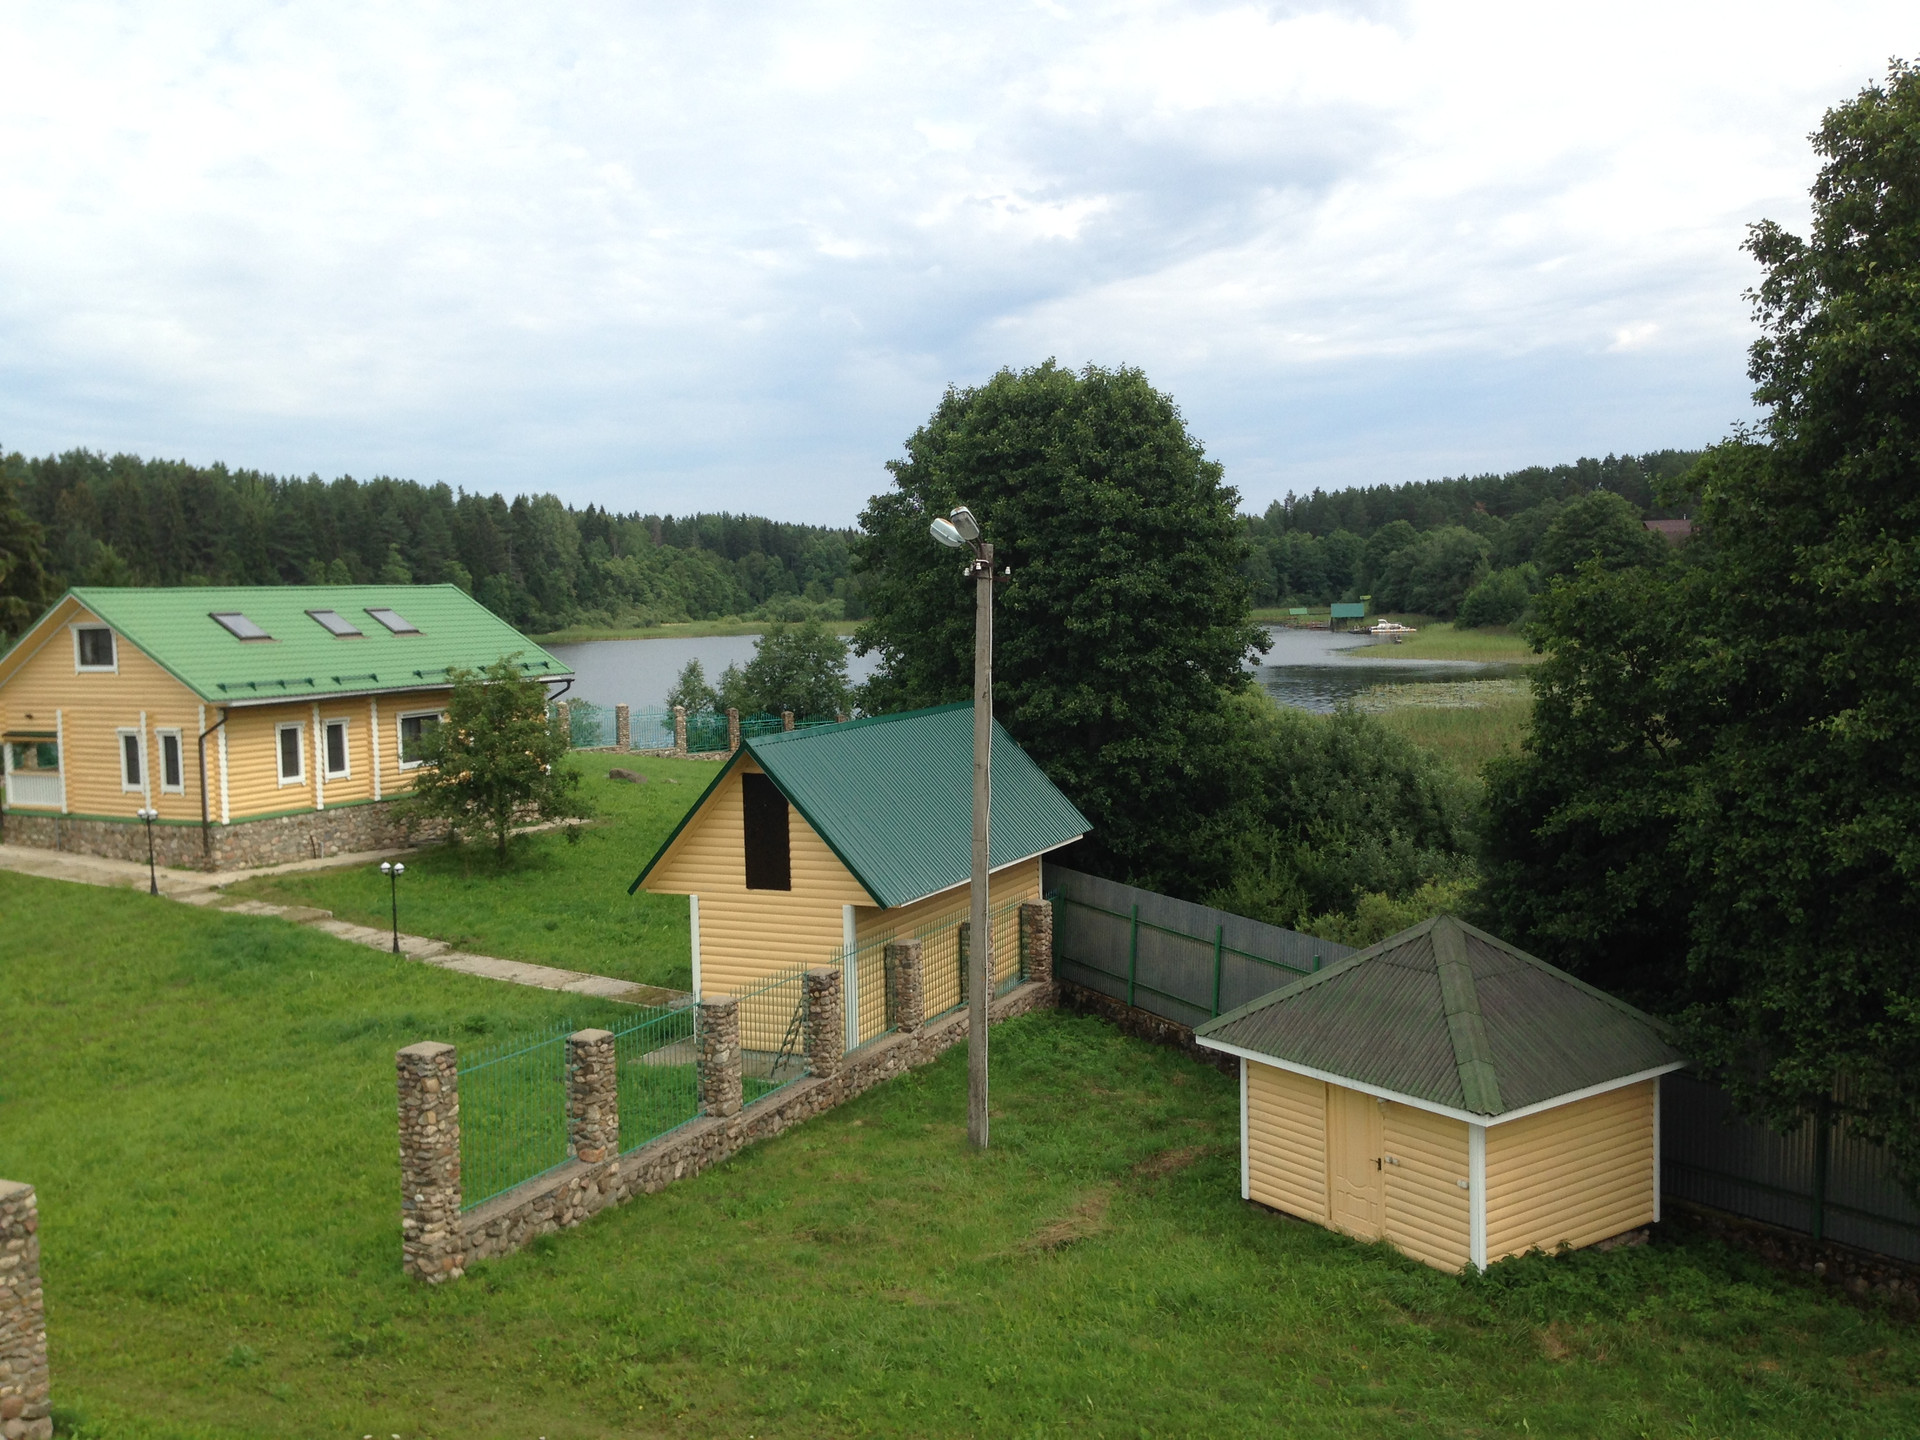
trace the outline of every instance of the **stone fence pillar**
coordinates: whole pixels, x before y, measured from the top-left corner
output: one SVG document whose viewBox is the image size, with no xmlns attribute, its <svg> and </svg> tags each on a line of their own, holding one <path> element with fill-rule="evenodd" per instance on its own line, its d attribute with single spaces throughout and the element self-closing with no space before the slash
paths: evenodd
<svg viewBox="0 0 1920 1440">
<path fill-rule="evenodd" d="M 955 927 L 956 939 L 957 973 L 958 990 L 957 1004 L 964 1007 L 970 1004 L 971 990 L 970 980 L 971 948 L 971 921 L 960 921 Z"/>
<path fill-rule="evenodd" d="M 1053 976 L 1053 920 L 1051 902 L 1041 900 L 1023 902 L 1019 909 L 1020 936 L 1024 978 L 1031 982 L 1051 983 Z"/>
<path fill-rule="evenodd" d="M 566 1078 L 569 1155 L 591 1165 L 619 1152 L 619 1127 L 615 1037 L 605 1029 L 587 1029 L 568 1036 Z"/>
<path fill-rule="evenodd" d="M 804 976 L 805 1013 L 805 1033 L 809 1072 L 817 1078 L 828 1078 L 838 1072 L 845 1052 L 845 1014 L 841 971 L 837 968 L 826 967 L 807 970 Z"/>
<path fill-rule="evenodd" d="M 0 1435 L 7 1440 L 51 1440 L 50 1379 L 43 1296 L 39 1270 L 36 1192 L 31 1185 L 0 1179 Z"/>
<path fill-rule="evenodd" d="M 696 1059 L 698 1094 L 703 1113 L 711 1117 L 724 1118 L 737 1114 L 743 1105 L 742 1059 L 738 1002 L 733 996 L 702 998 L 698 1005 L 696 1019 Z"/>
<path fill-rule="evenodd" d="M 730 754 L 740 749 L 741 737 L 739 711 L 735 708 L 729 708 L 727 712 L 728 726 L 728 745 Z"/>
<path fill-rule="evenodd" d="M 615 746 L 618 751 L 625 752 L 631 750 L 631 724 L 630 705 L 618 703 L 615 707 Z"/>
<path fill-rule="evenodd" d="M 407 1274 L 433 1284 L 460 1277 L 465 1270 L 459 1225 L 462 1196 L 456 1053 L 455 1046 L 424 1041 L 397 1051 L 402 1204 L 403 1269 Z"/>
<path fill-rule="evenodd" d="M 888 942 L 884 952 L 889 1024 L 903 1035 L 917 1034 L 925 1019 L 923 960 L 923 943 L 917 939 Z"/>
<path fill-rule="evenodd" d="M 781 715 L 783 732 L 791 732 L 795 727 L 795 720 L 794 713 L 789 710 L 782 710 Z"/>
<path fill-rule="evenodd" d="M 675 705 L 673 709 L 673 717 L 674 735 L 673 748 L 676 755 L 683 756 L 687 755 L 687 714 L 684 705 Z"/>
<path fill-rule="evenodd" d="M 572 701 L 562 701 L 557 704 L 557 716 L 560 733 L 570 748 L 572 736 Z"/>
</svg>

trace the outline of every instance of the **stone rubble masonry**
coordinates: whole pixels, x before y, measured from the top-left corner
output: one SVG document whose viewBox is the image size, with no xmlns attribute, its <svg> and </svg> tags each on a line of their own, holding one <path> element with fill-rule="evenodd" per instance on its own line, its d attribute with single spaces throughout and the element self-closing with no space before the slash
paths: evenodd
<svg viewBox="0 0 1920 1440">
<path fill-rule="evenodd" d="M 781 711 L 782 728 L 783 732 L 791 732 L 795 727 L 795 717 L 793 712 L 789 710 Z"/>
<path fill-rule="evenodd" d="M 208 826 L 205 842 L 200 824 L 155 824 L 153 832 L 155 858 L 160 865 L 188 869 L 241 869 L 374 850 L 398 848 L 424 836 L 410 837 L 398 799 L 345 805 L 328 809 Z M 139 820 L 89 819 L 8 810 L 0 836 L 7 843 L 143 863 L 148 859 L 146 828 Z"/>
<path fill-rule="evenodd" d="M 673 709 L 674 737 L 673 753 L 682 757 L 686 756 L 688 744 L 687 729 L 687 714 L 684 705 L 675 705 Z"/>
<path fill-rule="evenodd" d="M 1198 1045 L 1192 1027 L 1128 1004 L 1123 1000 L 1071 981 L 1061 980 L 1055 983 L 1060 1007 L 1098 1016 L 1110 1022 L 1123 1033 L 1158 1044 L 1183 1050 L 1195 1059 L 1229 1075 L 1237 1074 L 1239 1062 L 1236 1057 Z"/>
<path fill-rule="evenodd" d="M 572 1033 L 567 1042 L 567 1094 L 569 1155 L 591 1164 L 619 1153 L 619 1126 L 615 1036 L 605 1029 L 590 1029 Z"/>
<path fill-rule="evenodd" d="M 36 1194 L 32 1185 L 0 1179 L 0 1436 L 7 1440 L 50 1440 L 52 1433 L 49 1368 L 43 1297 L 40 1275 Z"/>
<path fill-rule="evenodd" d="M 892 1027 L 901 1033 L 910 1035 L 918 1031 L 925 1021 L 923 947 L 920 939 L 889 941 L 884 950 L 888 1013 Z"/>
<path fill-rule="evenodd" d="M 579 702 L 574 700 L 570 700 L 556 705 L 559 732 L 570 746 L 572 733 L 572 706 Z"/>
<path fill-rule="evenodd" d="M 933 1059 L 967 1037 L 968 1012 L 962 1007 L 912 1035 L 891 1034 L 847 1057 L 832 1077 L 805 1077 L 726 1117 L 705 1115 L 631 1152 L 592 1165 L 578 1159 L 481 1205 L 461 1218 L 457 1250 L 466 1263 L 512 1254 L 537 1236 L 578 1225 L 602 1209 L 660 1189 L 723 1162 L 748 1145 L 772 1137 Z M 993 1002 L 991 1014 L 995 1023 L 1055 1004 L 1051 985 L 1022 984 Z"/>
<path fill-rule="evenodd" d="M 845 1052 L 845 1019 L 842 975 L 839 969 L 824 967 L 807 970 L 804 975 L 805 1035 L 809 1072 L 817 1078 L 829 1078 L 838 1071 Z"/>
<path fill-rule="evenodd" d="M 1019 911 L 1019 929 L 1024 978 L 1041 983 L 1050 983 L 1053 978 L 1053 927 L 1052 906 L 1048 900 L 1022 902 Z"/>
<path fill-rule="evenodd" d="M 615 707 L 615 748 L 622 753 L 631 750 L 631 724 L 630 705 L 618 703 Z"/>
<path fill-rule="evenodd" d="M 743 1106 L 742 1056 L 737 998 L 729 996 L 701 998 L 696 1013 L 696 1069 L 699 1101 L 704 1115 L 724 1118 L 737 1114 Z"/>
<path fill-rule="evenodd" d="M 402 1244 L 404 1272 L 432 1284 L 461 1277 L 468 1262 L 460 1225 L 462 1192 L 456 1054 L 455 1046 L 424 1041 L 397 1051 L 400 1153 L 402 1185 Z"/>
<path fill-rule="evenodd" d="M 728 726 L 728 753 L 738 752 L 741 742 L 740 718 L 737 708 L 729 708 L 727 712 Z"/>
</svg>

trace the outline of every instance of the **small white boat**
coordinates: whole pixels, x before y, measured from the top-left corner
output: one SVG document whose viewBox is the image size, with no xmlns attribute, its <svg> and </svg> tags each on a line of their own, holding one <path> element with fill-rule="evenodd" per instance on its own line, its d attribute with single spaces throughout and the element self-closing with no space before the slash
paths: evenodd
<svg viewBox="0 0 1920 1440">
<path fill-rule="evenodd" d="M 1405 636 L 1417 633 L 1417 627 L 1408 627 L 1395 622 L 1384 620 L 1369 628 L 1368 633 L 1378 636 L 1390 638 L 1397 643 Z"/>
</svg>

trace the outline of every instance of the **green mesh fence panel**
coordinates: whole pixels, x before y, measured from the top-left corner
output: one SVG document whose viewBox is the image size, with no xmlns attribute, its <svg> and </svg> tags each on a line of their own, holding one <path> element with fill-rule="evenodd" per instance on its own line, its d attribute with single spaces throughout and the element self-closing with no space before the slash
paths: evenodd
<svg viewBox="0 0 1920 1440">
<path fill-rule="evenodd" d="M 648 1010 L 635 1022 L 614 1028 L 619 1103 L 620 1147 L 623 1153 L 645 1144 L 696 1118 L 700 1112 L 696 1067 L 695 1008 L 690 1004 L 679 1007 Z"/>
<path fill-rule="evenodd" d="M 805 1030 L 804 968 L 799 968 L 736 995 L 740 1030 L 744 1103 L 752 1103 L 807 1074 L 807 1046 Z"/>
<path fill-rule="evenodd" d="M 463 1209 L 470 1209 L 516 1186 L 564 1164 L 568 1158 L 565 1093 L 566 1037 L 579 1027 L 564 1020 L 543 1031 L 529 1032 L 480 1051 L 460 1054 L 458 1062 Z"/>
</svg>

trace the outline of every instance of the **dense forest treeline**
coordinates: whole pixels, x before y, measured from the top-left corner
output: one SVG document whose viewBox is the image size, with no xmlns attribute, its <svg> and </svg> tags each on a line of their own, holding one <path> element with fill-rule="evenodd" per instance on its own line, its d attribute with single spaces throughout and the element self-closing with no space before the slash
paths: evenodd
<svg viewBox="0 0 1920 1440">
<path fill-rule="evenodd" d="M 42 458 L 0 456 L 0 590 L 30 611 L 73 584 L 141 585 L 411 582 L 457 584 L 523 630 L 537 633 L 575 624 L 642 625 L 661 621 L 757 615 L 767 618 L 860 618 L 848 562 L 850 531 L 724 513 L 678 517 L 572 508 L 551 495 L 486 496 L 394 478 L 289 479 L 247 470 L 72 451 Z M 0 628 L 17 632 L 20 621 L 0 615 Z"/>
<path fill-rule="evenodd" d="M 571 507 L 552 495 L 488 496 L 395 478 L 293 479 L 225 467 L 71 450 L 48 457 L 0 456 L 0 632 L 15 633 L 47 601 L 71 584 L 255 584 L 341 582 L 455 583 L 524 631 L 540 633 L 577 625 L 631 626 L 735 616 L 780 620 L 864 618 L 860 577 L 853 566 L 854 531 L 721 513 L 678 517 Z M 1552 523 L 1570 504 L 1604 490 L 1642 514 L 1660 515 L 1656 489 L 1691 468 L 1699 452 L 1668 450 L 1486 475 L 1291 496 L 1241 520 L 1247 549 L 1241 569 L 1254 605 L 1315 604 L 1373 593 L 1376 607 L 1452 615 L 1488 575 L 1507 599 L 1482 610 L 1504 619 L 1539 586 L 1531 564 Z"/>
</svg>

